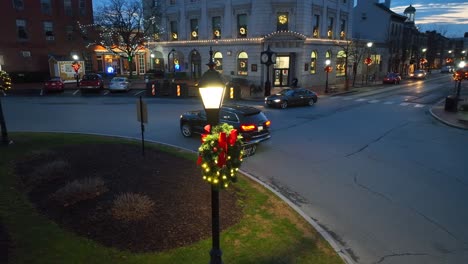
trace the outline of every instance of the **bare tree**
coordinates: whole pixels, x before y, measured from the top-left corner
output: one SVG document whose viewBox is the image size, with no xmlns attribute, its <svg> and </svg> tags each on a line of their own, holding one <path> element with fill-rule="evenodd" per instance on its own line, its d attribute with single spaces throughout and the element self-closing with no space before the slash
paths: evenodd
<svg viewBox="0 0 468 264">
<path fill-rule="evenodd" d="M 159 32 L 159 28 L 161 17 L 160 6 L 156 5 L 150 6 L 143 8 L 142 0 L 107 0 L 95 13 L 95 23 L 92 25 L 83 25 L 79 24 L 80 29 L 84 39 L 88 40 L 87 47 L 95 45 L 105 48 L 108 51 L 120 56 L 126 57 L 129 63 L 130 71 L 130 77 L 132 77 L 134 65 L 134 58 L 139 51 L 144 49 L 147 42 L 156 39 Z M 90 32 L 95 32 L 95 36 Z M 92 31 L 88 30 L 91 26 Z"/>
<path fill-rule="evenodd" d="M 345 82 L 345 90 L 349 90 L 349 82 L 348 63 L 352 63 L 352 75 L 353 81 L 352 86 L 355 87 L 356 77 L 357 73 L 357 69 L 360 61 L 363 61 L 363 58 L 365 50 L 365 42 L 357 40 L 345 40 L 336 42 L 336 46 L 338 46 L 345 54 L 345 66 L 344 70 Z"/>
</svg>

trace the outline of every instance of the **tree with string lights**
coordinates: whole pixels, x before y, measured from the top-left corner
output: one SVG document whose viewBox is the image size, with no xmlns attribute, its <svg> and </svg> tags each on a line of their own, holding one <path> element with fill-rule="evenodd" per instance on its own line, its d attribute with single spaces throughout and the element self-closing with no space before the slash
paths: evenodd
<svg viewBox="0 0 468 264">
<path fill-rule="evenodd" d="M 94 46 L 99 46 L 114 54 L 126 57 L 129 63 L 130 71 L 130 77 L 132 77 L 134 66 L 134 58 L 140 50 L 144 50 L 147 42 L 157 40 L 158 34 L 163 31 L 159 27 L 161 24 L 161 9 L 156 0 L 152 6 L 143 8 L 143 4 L 141 0 L 108 0 L 98 8 L 94 15 L 95 19 L 95 23 L 91 25 L 78 24 L 83 38 L 88 41 L 87 47 Z M 97 32 L 94 37 L 90 32 Z"/>
</svg>

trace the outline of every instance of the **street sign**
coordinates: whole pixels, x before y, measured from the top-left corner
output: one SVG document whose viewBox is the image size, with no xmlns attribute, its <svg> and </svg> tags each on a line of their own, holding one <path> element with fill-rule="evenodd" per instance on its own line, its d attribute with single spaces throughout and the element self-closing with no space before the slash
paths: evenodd
<svg viewBox="0 0 468 264">
<path fill-rule="evenodd" d="M 140 100 L 137 101 L 137 118 L 138 122 L 144 123 L 148 123 L 147 114 L 147 106 L 146 102 L 142 101 L 140 97 Z"/>
</svg>

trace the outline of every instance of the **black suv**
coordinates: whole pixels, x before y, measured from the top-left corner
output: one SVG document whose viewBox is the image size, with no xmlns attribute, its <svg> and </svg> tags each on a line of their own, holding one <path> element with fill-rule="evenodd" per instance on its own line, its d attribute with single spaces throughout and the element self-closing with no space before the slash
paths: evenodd
<svg viewBox="0 0 468 264">
<path fill-rule="evenodd" d="M 244 144 L 255 144 L 268 139 L 271 137 L 269 129 L 271 123 L 262 111 L 254 107 L 239 105 L 223 105 L 220 110 L 219 117 L 219 123 L 226 123 L 232 125 L 243 137 Z M 186 137 L 190 137 L 195 133 L 200 134 L 205 133 L 204 128 L 207 124 L 207 118 L 204 110 L 198 110 L 196 111 L 191 111 L 183 113 L 180 117 L 180 127 L 182 135 Z"/>
</svg>

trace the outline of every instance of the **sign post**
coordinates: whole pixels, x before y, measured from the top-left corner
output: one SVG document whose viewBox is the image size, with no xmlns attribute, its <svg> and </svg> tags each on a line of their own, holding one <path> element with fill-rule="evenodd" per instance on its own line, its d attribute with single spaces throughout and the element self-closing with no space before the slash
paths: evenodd
<svg viewBox="0 0 468 264">
<path fill-rule="evenodd" d="M 79 62 L 75 61 L 72 64 L 72 66 L 75 72 L 76 82 L 76 86 L 79 87 L 79 72 L 78 74 L 80 67 L 81 69 L 81 64 Z"/>
<path fill-rule="evenodd" d="M 137 102 L 137 120 L 140 122 L 141 126 L 142 146 L 142 155 L 145 156 L 144 143 L 144 128 L 145 130 L 144 123 L 148 123 L 147 116 L 147 106 L 146 102 L 142 101 L 142 97 L 140 96 L 138 101 Z"/>
</svg>

